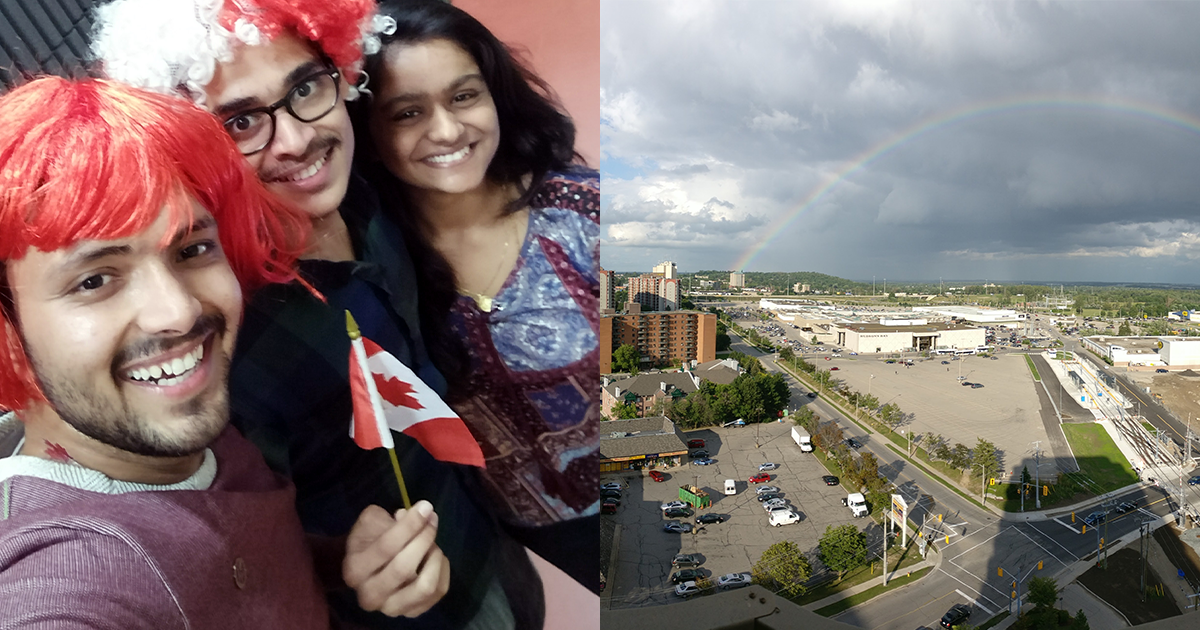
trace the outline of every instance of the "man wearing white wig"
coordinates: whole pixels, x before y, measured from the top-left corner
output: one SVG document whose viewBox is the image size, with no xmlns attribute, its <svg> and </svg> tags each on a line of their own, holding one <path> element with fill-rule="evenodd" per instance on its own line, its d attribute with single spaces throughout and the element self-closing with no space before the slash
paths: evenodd
<svg viewBox="0 0 1200 630">
<path fill-rule="evenodd" d="M 361 450 L 348 437 L 352 406 L 348 377 L 349 344 L 343 311 L 350 310 L 366 336 L 403 362 L 442 396 L 446 381 L 431 363 L 422 335 L 412 262 L 396 224 L 382 214 L 376 193 L 352 169 L 354 135 L 345 103 L 363 93 L 362 57 L 395 22 L 374 17 L 372 0 L 116 0 L 97 8 L 93 53 L 107 76 L 133 85 L 186 97 L 216 116 L 267 188 L 311 217 L 313 231 L 299 273 L 326 298 L 323 303 L 299 283 L 272 286 L 257 293 L 247 308 L 230 375 L 230 401 L 234 425 L 261 450 L 271 468 L 291 478 L 297 488 L 297 510 L 321 560 L 321 549 L 328 549 L 327 562 L 340 563 L 344 537 L 364 510 L 384 528 L 403 504 L 385 449 Z M 349 588 L 330 594 L 330 606 L 344 621 L 372 627 L 504 629 L 542 627 L 543 611 L 540 582 L 522 548 L 500 533 L 491 515 L 475 500 L 480 494 L 474 469 L 436 460 L 409 436 L 392 432 L 410 496 L 431 502 L 438 525 L 436 543 L 450 563 L 449 592 L 427 612 L 401 621 L 363 610 L 389 609 Z M 362 571 L 394 571 L 417 576 L 422 558 Z M 347 581 L 354 587 L 356 572 L 347 571 Z M 392 611 L 406 614 L 401 601 Z"/>
</svg>

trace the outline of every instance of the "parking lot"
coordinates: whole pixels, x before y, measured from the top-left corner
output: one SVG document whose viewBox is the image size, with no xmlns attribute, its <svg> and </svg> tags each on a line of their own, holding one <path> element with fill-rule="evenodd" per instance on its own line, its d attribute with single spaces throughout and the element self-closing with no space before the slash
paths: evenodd
<svg viewBox="0 0 1200 630">
<path fill-rule="evenodd" d="M 686 465 L 668 469 L 666 482 L 657 483 L 639 474 L 605 475 L 602 481 L 618 479 L 629 484 L 616 515 L 604 517 L 616 519 L 622 529 L 614 574 L 609 581 L 612 608 L 676 602 L 671 581 L 671 559 L 678 553 L 700 553 L 706 575 L 713 579 L 727 573 L 748 572 L 768 546 L 782 540 L 792 540 L 807 552 L 816 567 L 816 545 L 827 526 L 852 523 L 867 529 L 869 542 L 880 534 L 872 519 L 855 519 L 841 502 L 848 490 L 842 486 L 827 486 L 820 478 L 829 472 L 809 453 L 802 453 L 790 437 L 790 423 L 775 423 L 736 428 L 721 428 L 688 432 L 687 438 L 702 438 L 715 463 L 708 466 Z M 678 498 L 678 488 L 684 484 L 697 485 L 713 498 L 713 506 L 698 513 L 710 512 L 729 516 L 725 522 L 706 525 L 693 535 L 662 532 L 661 504 Z M 804 519 L 797 524 L 769 527 L 767 514 L 756 499 L 756 485 L 747 481 L 764 461 L 781 464 L 766 484 L 780 488 L 783 496 Z M 725 479 L 736 479 L 737 495 L 723 495 Z M 694 523 L 695 516 L 688 519 L 672 519 Z"/>
<path fill-rule="evenodd" d="M 1035 383 L 1021 354 L 1003 353 L 995 360 L 972 356 L 954 360 L 944 357 L 916 360 L 911 368 L 900 364 L 886 364 L 881 359 L 867 356 L 835 358 L 831 361 L 821 361 L 821 367 L 839 366 L 834 375 L 856 390 L 871 393 L 882 403 L 893 402 L 912 418 L 903 429 L 918 434 L 930 431 L 973 448 L 979 436 L 991 442 L 1003 453 L 1002 462 L 1006 470 L 1020 472 L 1022 465 L 1034 466 L 1031 455 L 1032 442 L 1040 439 L 1043 451 L 1049 448 Z M 962 386 L 958 378 L 960 371 L 965 381 L 982 383 L 985 387 L 977 389 Z"/>
</svg>

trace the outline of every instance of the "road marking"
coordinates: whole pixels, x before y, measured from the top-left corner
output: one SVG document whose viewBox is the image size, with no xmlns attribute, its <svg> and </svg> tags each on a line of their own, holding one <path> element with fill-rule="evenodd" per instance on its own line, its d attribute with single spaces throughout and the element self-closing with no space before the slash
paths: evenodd
<svg viewBox="0 0 1200 630">
<path fill-rule="evenodd" d="M 978 593 L 979 597 L 985 599 L 994 606 L 998 606 L 996 603 L 989 599 L 980 592 L 970 587 L 963 581 L 947 572 L 943 569 L 939 568 L 938 570 L 952 579 L 960 583 L 963 587 Z M 959 593 L 966 599 L 971 600 L 972 598 L 957 590 L 955 591 Z M 988 610 L 981 605 L 980 605 L 981 609 Z M 974 600 L 977 606 L 978 604 L 978 600 Z"/>
<path fill-rule="evenodd" d="M 1052 519 L 1056 522 L 1075 533 L 1080 533 L 1080 530 L 1076 528 L 1067 522 L 1063 520 L 1062 521 L 1063 517 L 1059 517 Z"/>
<path fill-rule="evenodd" d="M 962 599 L 964 599 L 979 607 L 979 609 L 986 613 L 991 614 L 997 614 L 990 611 L 987 607 L 982 604 L 979 604 L 979 600 L 972 598 L 965 593 L 960 590 L 955 588 L 954 592 L 962 595 Z M 996 604 L 993 601 L 992 604 Z"/>
</svg>

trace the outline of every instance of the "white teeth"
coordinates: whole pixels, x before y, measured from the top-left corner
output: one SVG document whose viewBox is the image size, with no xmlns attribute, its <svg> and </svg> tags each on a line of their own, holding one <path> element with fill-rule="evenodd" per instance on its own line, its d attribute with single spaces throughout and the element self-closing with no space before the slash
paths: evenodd
<svg viewBox="0 0 1200 630">
<path fill-rule="evenodd" d="M 203 345 L 183 356 L 164 363 L 130 371 L 127 375 L 130 379 L 137 381 L 151 381 L 160 386 L 168 386 L 180 382 L 185 374 L 195 368 L 203 357 Z"/>
<path fill-rule="evenodd" d="M 297 181 L 309 178 L 316 174 L 324 164 L 328 157 L 328 153 L 327 153 L 313 164 L 307 168 L 285 179 L 288 181 Z"/>
<path fill-rule="evenodd" d="M 459 160 L 465 157 L 470 152 L 470 145 L 468 145 L 454 153 L 446 155 L 433 156 L 425 159 L 428 161 L 436 163 L 447 163 Z"/>
</svg>

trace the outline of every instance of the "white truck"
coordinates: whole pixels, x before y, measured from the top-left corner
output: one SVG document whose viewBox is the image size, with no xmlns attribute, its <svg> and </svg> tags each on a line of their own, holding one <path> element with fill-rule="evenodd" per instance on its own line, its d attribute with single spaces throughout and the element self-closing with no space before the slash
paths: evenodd
<svg viewBox="0 0 1200 630">
<path fill-rule="evenodd" d="M 811 442 L 811 438 L 807 431 L 802 428 L 796 426 L 792 426 L 791 433 L 792 438 L 803 452 L 813 452 L 813 446 Z"/>
<path fill-rule="evenodd" d="M 860 493 L 849 493 L 844 503 L 850 508 L 855 518 L 867 516 L 869 512 L 866 504 L 864 495 Z"/>
</svg>

